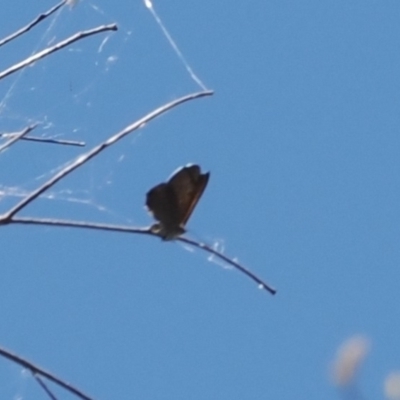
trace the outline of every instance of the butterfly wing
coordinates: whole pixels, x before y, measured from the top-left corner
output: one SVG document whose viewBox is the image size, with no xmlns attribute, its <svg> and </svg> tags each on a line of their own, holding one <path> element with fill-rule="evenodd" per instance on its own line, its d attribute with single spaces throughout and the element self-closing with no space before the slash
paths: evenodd
<svg viewBox="0 0 400 400">
<path fill-rule="evenodd" d="M 171 189 L 168 183 L 161 183 L 153 188 L 147 193 L 146 200 L 146 205 L 148 209 L 152 214 L 155 219 L 159 221 L 165 230 L 171 229 L 175 226 L 179 226 L 179 212 L 178 205 L 175 194 Z"/>
<path fill-rule="evenodd" d="M 199 165 L 189 165 L 176 171 L 166 183 L 162 183 L 154 187 L 147 193 L 146 200 L 146 205 L 153 217 L 160 222 L 152 226 L 153 231 L 166 240 L 170 240 L 175 238 L 185 232 L 185 225 L 206 187 L 209 177 L 209 173 L 202 174 Z"/>
<path fill-rule="evenodd" d="M 202 174 L 199 165 L 190 165 L 180 169 L 169 179 L 168 184 L 175 195 L 179 218 L 179 223 L 182 228 L 185 225 L 202 195 L 207 185 L 209 178 L 209 173 Z"/>
</svg>

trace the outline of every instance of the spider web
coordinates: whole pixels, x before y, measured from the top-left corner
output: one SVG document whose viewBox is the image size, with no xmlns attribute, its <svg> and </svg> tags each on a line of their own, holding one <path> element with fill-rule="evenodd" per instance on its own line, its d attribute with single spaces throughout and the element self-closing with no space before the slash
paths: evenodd
<svg viewBox="0 0 400 400">
<path fill-rule="evenodd" d="M 79 156 L 153 109 L 173 99 L 191 92 L 205 89 L 205 85 L 195 73 L 150 1 L 132 3 L 122 10 L 101 0 L 92 1 L 82 0 L 62 7 L 52 15 L 23 35 L 1 47 L 0 70 L 4 70 L 26 58 L 78 32 L 111 23 L 118 24 L 118 32 L 105 32 L 79 41 L 24 68 L 0 81 L 0 146 L 14 134 L 29 126 L 37 125 L 27 136 L 45 139 L 84 142 L 86 147 L 70 146 L 38 142 L 20 141 L 0 154 L 0 213 L 5 212 Z M 155 181 L 146 178 L 147 171 L 154 170 L 157 177 L 162 179 L 158 171 L 163 155 L 154 143 L 154 138 L 161 126 L 156 123 L 145 127 L 119 145 L 112 147 L 44 193 L 21 213 L 30 216 L 122 223 L 148 224 L 149 219 L 143 209 L 144 194 Z M 6 362 L 1 365 L 11 385 L 3 389 L 4 398 L 43 398 L 44 394 L 30 374 Z M 43 11 L 36 6 L 26 7 L 23 2 L 9 0 L 2 13 L 15 16 L 6 20 L 0 29 L 0 37 L 4 37 L 15 31 Z M 157 152 L 157 160 L 148 156 Z M 182 164 L 194 160 L 183 159 Z M 25 11 L 15 15 L 15 10 Z M 64 398 L 73 398 L 63 393 Z"/>
<path fill-rule="evenodd" d="M 0 106 L 1 134 L 6 134 L 3 141 L 29 127 L 36 127 L 27 135 L 46 139 L 85 142 L 86 147 L 20 141 L 0 154 L 0 213 L 5 212 L 72 162 L 144 115 L 160 106 L 189 93 L 205 90 L 206 86 L 188 60 L 197 57 L 186 25 L 181 30 L 175 25 L 171 32 L 150 0 L 131 2 L 82 1 L 71 2 L 24 35 L 2 47 L 1 70 L 5 70 L 24 59 L 77 33 L 115 22 L 118 26 L 118 32 L 106 31 L 78 41 L 0 80 Z M 200 162 L 181 154 L 182 140 L 191 141 L 178 133 L 185 130 L 181 125 L 181 114 L 167 113 L 161 120 L 155 120 L 73 172 L 22 210 L 22 216 L 30 216 L 118 224 L 149 225 L 149 219 L 143 210 L 144 196 L 148 189 L 168 176 L 169 172 L 188 162 Z M 93 276 L 85 275 L 90 285 L 89 291 L 84 289 L 85 279 L 75 278 L 79 275 L 80 253 L 72 244 L 61 243 L 60 248 L 78 255 L 78 263 L 69 263 L 63 271 L 71 281 L 70 287 L 56 269 L 54 285 L 43 291 L 52 299 L 43 303 L 53 306 L 53 290 L 68 303 L 66 318 L 76 299 L 69 294 L 80 285 L 84 299 L 95 286 L 97 266 L 91 265 Z M 0 38 L 8 35 L 42 11 L 27 7 L 24 1 L 10 0 L 2 10 L 12 15 L 1 28 Z M 14 398 L 36 397 L 31 388 L 34 378 L 18 375 L 20 387 L 6 389 L 14 392 Z M 30 286 L 37 297 L 36 286 L 42 288 L 42 276 L 47 281 L 46 271 L 52 273 L 53 264 L 39 261 L 35 264 L 37 285 Z M 210 262 L 226 267 L 227 263 L 218 261 L 214 253 L 224 251 L 224 242 L 214 240 Z M 45 238 L 32 236 L 45 249 L 36 259 L 42 261 L 48 248 Z M 111 270 L 117 264 L 113 258 L 105 270 Z M 10 267 L 11 280 L 19 284 L 14 271 Z M 43 323 L 43 330 L 51 336 L 51 328 Z M 61 256 L 54 260 L 54 266 L 63 261 Z M 23 250 L 24 242 L 16 240 Z M 52 312 L 63 312 L 56 306 Z M 18 279 L 25 279 L 25 271 Z M 195 249 L 205 249 L 199 245 Z"/>
<path fill-rule="evenodd" d="M 124 8 L 99 0 L 95 2 L 83 0 L 70 2 L 25 34 L 1 47 L 3 69 L 56 43 L 75 33 L 101 25 L 117 23 L 118 32 L 105 32 L 77 42 L 1 80 L 0 95 L 1 145 L 11 134 L 31 125 L 38 125 L 28 136 L 57 140 L 84 142 L 86 147 L 80 147 L 21 141 L 0 155 L 0 213 L 4 211 L 81 154 L 149 111 L 167 100 L 206 87 L 196 75 L 149 0 L 128 5 Z M 124 146 L 115 146 L 72 174 L 43 195 L 28 208 L 33 213 L 48 217 L 99 219 L 120 223 L 129 223 L 148 220 L 142 210 L 144 194 L 149 187 L 149 181 L 142 172 L 148 158 L 147 153 L 152 151 L 154 139 L 143 138 L 157 130 L 148 125 L 145 136 L 142 130 L 125 140 Z M 1 36 L 6 36 L 45 10 L 28 10 L 20 4 L 27 13 L 7 21 L 2 28 Z M 126 194 L 123 204 L 115 194 L 122 186 Z M 18 3 L 11 0 L 5 10 L 18 9 Z M 133 204 L 137 205 L 133 213 Z"/>
</svg>

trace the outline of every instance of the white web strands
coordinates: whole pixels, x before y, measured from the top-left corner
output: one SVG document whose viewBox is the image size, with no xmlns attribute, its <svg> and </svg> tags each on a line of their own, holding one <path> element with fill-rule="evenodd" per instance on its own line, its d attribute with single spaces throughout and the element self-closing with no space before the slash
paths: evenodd
<svg viewBox="0 0 400 400">
<path fill-rule="evenodd" d="M 22 68 L 8 80 L 8 87 L 0 98 L 0 117 L 3 121 L 3 130 L 0 134 L 0 145 L 9 138 L 8 132 L 17 131 L 21 124 L 37 124 L 35 132 L 28 134 L 26 140 L 56 143 L 78 146 L 85 144 L 87 137 L 86 133 L 91 130 L 90 126 L 82 125 L 77 116 L 84 115 L 84 109 L 92 111 L 94 107 L 90 94 L 98 90 L 98 81 L 111 71 L 115 65 L 119 63 L 122 51 L 127 48 L 127 43 L 133 29 L 123 29 L 123 38 L 116 50 L 115 37 L 112 32 L 103 37 L 99 36 L 100 42 L 97 46 L 97 55 L 107 50 L 99 60 L 92 52 L 93 43 L 87 48 L 80 44 L 68 47 L 63 51 L 79 54 L 81 61 L 83 55 L 88 54 L 96 59 L 88 61 L 94 66 L 94 73 L 86 73 L 85 76 L 90 78 L 84 84 L 76 85 L 77 79 L 70 78 L 67 87 L 61 87 L 58 93 L 66 96 L 58 96 L 58 101 L 41 101 L 44 107 L 31 113 L 29 108 L 26 115 L 14 105 L 27 84 L 30 88 L 29 93 L 35 93 L 43 99 L 49 98 L 47 89 L 53 85 L 51 76 L 57 72 L 49 68 L 54 57 L 66 57 L 60 54 L 39 60 L 36 55 L 44 52 L 43 47 L 54 45 L 62 38 L 68 36 L 62 32 L 68 28 L 65 22 L 74 23 L 79 19 L 79 10 L 83 7 L 85 16 L 92 16 L 95 21 L 97 14 L 103 22 L 113 21 L 113 17 L 101 8 L 99 3 L 89 3 L 82 1 L 67 0 L 63 3 L 68 7 L 60 7 L 53 14 L 49 15 L 43 31 L 42 24 L 32 29 L 39 38 L 33 43 L 26 59 L 27 66 L 31 60 L 35 60 L 30 68 Z M 53 188 L 50 194 L 41 195 L 40 198 L 65 201 L 93 206 L 97 210 L 106 210 L 110 211 L 110 207 L 102 206 L 93 189 L 109 188 L 112 170 L 120 167 L 107 164 L 109 172 L 104 180 L 97 182 L 99 175 L 92 176 L 90 186 L 86 189 L 93 192 L 87 197 L 79 199 L 84 191 L 74 189 L 70 186 L 66 188 Z M 185 68 L 190 78 L 202 89 L 207 88 L 200 78 L 196 75 L 157 13 L 151 1 L 145 1 L 145 6 L 151 13 L 174 52 Z M 18 187 L 2 183 L 2 197 L 8 196 L 15 197 L 27 192 L 24 187 L 48 174 L 42 172 L 36 173 L 33 168 L 30 174 L 35 173 L 35 177 L 23 180 L 23 187 Z M 71 118 L 69 122 L 63 125 L 58 122 L 54 113 L 64 108 L 71 109 Z M 28 77 L 35 71 L 39 72 L 38 77 L 31 83 L 27 83 Z M 126 152 L 121 153 L 113 161 L 117 163 L 126 159 Z M 79 114 L 69 107 L 70 98 L 79 110 Z M 50 168 L 50 174 L 59 168 Z M 5 123 L 6 119 L 10 121 L 10 128 Z M 33 99 L 30 104 L 39 103 Z M 131 221 L 130 217 L 121 217 Z M 87 28 L 87 20 L 83 27 Z M 78 70 L 72 66 L 71 70 Z M 136 136 L 131 143 L 137 140 Z M 14 43 L 9 43 L 10 48 Z M 89 21 L 90 26 L 94 24 Z M 71 138 L 77 140 L 67 140 Z"/>
</svg>

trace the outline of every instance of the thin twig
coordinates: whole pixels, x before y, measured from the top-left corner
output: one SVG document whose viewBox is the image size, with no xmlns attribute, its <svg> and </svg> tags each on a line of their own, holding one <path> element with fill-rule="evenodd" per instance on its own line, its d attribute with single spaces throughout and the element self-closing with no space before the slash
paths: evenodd
<svg viewBox="0 0 400 400">
<path fill-rule="evenodd" d="M 29 225 L 43 225 L 59 227 L 65 227 L 80 228 L 98 230 L 119 232 L 152 235 L 150 236 L 159 237 L 158 235 L 152 232 L 151 227 L 136 227 L 116 225 L 105 224 L 82 221 L 78 221 L 55 219 L 24 217 L 13 217 L 8 223 L 24 224 Z M 273 288 L 260 278 L 242 265 L 218 251 L 207 245 L 184 237 L 178 237 L 176 240 L 190 245 L 212 254 L 235 268 L 249 277 L 258 284 L 260 288 L 264 289 L 273 295 L 276 294 L 276 289 Z"/>
<path fill-rule="evenodd" d="M 65 389 L 70 392 L 84 400 L 94 400 L 92 398 L 82 392 L 78 389 L 54 375 L 46 371 L 32 363 L 13 353 L 5 349 L 0 347 L 0 355 L 28 369 L 33 373 L 44 377 L 57 384 Z"/>
<path fill-rule="evenodd" d="M 12 138 L 0 147 L 0 152 L 1 152 L 12 145 L 18 141 L 18 140 L 23 139 L 24 135 L 28 134 L 31 131 L 36 128 L 38 124 L 34 124 L 32 125 L 27 127 L 23 130 L 14 134 Z"/>
<path fill-rule="evenodd" d="M 30 225 L 42 225 L 60 227 L 80 228 L 87 229 L 107 231 L 130 233 L 142 234 L 146 234 L 156 236 L 151 230 L 150 227 L 137 227 L 118 225 L 96 223 L 85 221 L 64 220 L 60 219 L 41 218 L 25 217 L 18 217 L 16 216 L 7 222 L 12 223 Z"/>
<path fill-rule="evenodd" d="M 52 400 L 57 400 L 56 396 L 54 395 L 45 383 L 38 374 L 34 373 L 33 374 L 34 377 L 38 383 L 42 388 L 48 395 Z"/>
<path fill-rule="evenodd" d="M 61 2 L 54 6 L 44 13 L 43 13 L 39 15 L 32 21 L 24 27 L 20 29 L 14 33 L 5 38 L 0 41 L 0 47 L 4 45 L 10 41 L 25 33 L 31 29 L 36 25 L 44 20 L 60 8 L 66 3 L 66 0 L 62 0 Z"/>
<path fill-rule="evenodd" d="M 54 45 L 36 53 L 33 55 L 20 62 L 15 64 L 6 70 L 0 73 L 0 80 L 8 76 L 29 65 L 34 63 L 40 59 L 45 57 L 77 41 L 96 34 L 107 31 L 117 31 L 117 24 L 111 24 L 109 25 L 103 25 L 90 30 L 84 31 L 79 32 L 60 42 Z"/>
<path fill-rule="evenodd" d="M 204 91 L 202 92 L 194 93 L 180 98 L 158 108 L 125 128 L 105 141 L 96 146 L 86 153 L 81 155 L 76 159 L 38 188 L 29 194 L 8 212 L 2 216 L 0 216 L 0 224 L 4 224 L 16 214 L 44 192 L 79 167 L 97 155 L 110 146 L 114 144 L 130 133 L 141 127 L 153 119 L 159 116 L 173 108 L 185 102 L 206 96 L 212 95 L 213 91 Z"/>
<path fill-rule="evenodd" d="M 276 293 L 276 289 L 273 288 L 260 278 L 252 272 L 237 262 L 231 259 L 220 252 L 205 244 L 185 237 L 178 237 L 176 240 L 190 245 L 201 249 L 216 256 L 228 264 L 239 270 L 241 272 L 246 275 L 254 281 L 259 285 L 260 289 L 264 289 L 273 295 L 277 294 Z"/>
<path fill-rule="evenodd" d="M 60 139 L 42 138 L 40 137 L 31 136 L 27 137 L 21 137 L 21 140 L 29 141 L 33 141 L 37 142 L 54 144 L 65 145 L 83 147 L 87 144 L 86 143 L 81 141 L 76 141 Z M 0 137 L 6 138 L 9 137 L 13 137 L 18 133 L 2 133 L 4 134 L 0 134 Z"/>
</svg>

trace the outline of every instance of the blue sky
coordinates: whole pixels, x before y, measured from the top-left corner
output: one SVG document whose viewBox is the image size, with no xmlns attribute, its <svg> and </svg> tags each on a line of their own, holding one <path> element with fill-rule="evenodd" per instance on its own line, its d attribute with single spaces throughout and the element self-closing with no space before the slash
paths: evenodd
<svg viewBox="0 0 400 400">
<path fill-rule="evenodd" d="M 260 290 L 246 277 L 209 260 L 207 254 L 145 236 L 37 226 L 3 226 L 0 232 L 2 255 L 0 289 L 0 345 L 24 356 L 81 388 L 96 399 L 294 399 L 341 398 L 329 380 L 329 368 L 339 344 L 356 333 L 370 338 L 371 350 L 358 381 L 366 399 L 383 399 L 382 382 L 390 371 L 399 369 L 400 195 L 400 4 L 395 1 L 278 1 L 222 2 L 155 2 L 154 7 L 197 76 L 216 95 L 182 105 L 117 144 L 52 188 L 47 198 L 41 198 L 22 211 L 21 216 L 49 217 L 138 226 L 153 223 L 144 208 L 145 191 L 168 177 L 179 166 L 195 161 L 212 174 L 208 187 L 188 224 L 188 236 L 225 246 L 225 254 L 236 258 L 279 290 L 275 298 Z M 64 9 L 25 36 L 1 48 L 0 69 L 4 69 L 27 56 L 74 33 L 106 23 L 118 23 L 119 32 L 101 34 L 79 42 L 0 82 L 1 132 L 18 131 L 34 121 L 41 123 L 34 134 L 86 141 L 87 150 L 160 105 L 199 89 L 142 1 L 83 0 L 73 9 Z M 4 212 L 25 193 L 37 187 L 85 149 L 20 142 L 0 156 L 0 212 Z M 45 399 L 35 382 L 18 367 L 0 360 L 1 398 Z M 2 8 L 1 38 L 7 35 L 56 3 L 6 0 Z M 70 398 L 57 389 L 60 398 Z"/>
</svg>

